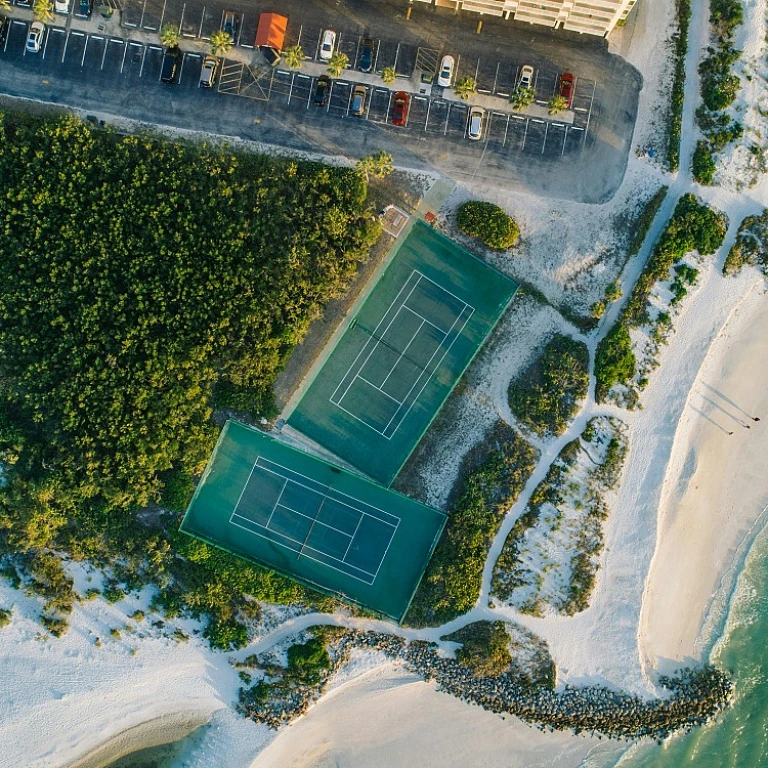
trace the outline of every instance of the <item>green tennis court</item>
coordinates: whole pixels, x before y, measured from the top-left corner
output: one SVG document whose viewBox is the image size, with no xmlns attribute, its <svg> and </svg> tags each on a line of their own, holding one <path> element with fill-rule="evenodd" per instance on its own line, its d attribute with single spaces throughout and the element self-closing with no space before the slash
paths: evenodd
<svg viewBox="0 0 768 768">
<path fill-rule="evenodd" d="M 391 483 L 513 297 L 518 285 L 424 223 L 417 222 L 287 421 L 289 424 L 338 456 L 384 484 Z"/>
<path fill-rule="evenodd" d="M 400 621 L 404 615 L 444 525 L 446 515 L 278 441 L 263 432 L 229 420 L 225 426 L 182 523 L 182 531 L 325 592 L 333 594 Z"/>
</svg>

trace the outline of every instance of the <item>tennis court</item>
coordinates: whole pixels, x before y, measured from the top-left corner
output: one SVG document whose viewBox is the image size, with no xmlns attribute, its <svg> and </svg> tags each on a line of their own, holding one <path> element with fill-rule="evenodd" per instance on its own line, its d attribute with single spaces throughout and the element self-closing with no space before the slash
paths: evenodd
<svg viewBox="0 0 768 768">
<path fill-rule="evenodd" d="M 287 421 L 290 425 L 370 476 L 386 484 L 391 483 L 513 297 L 517 284 L 419 221 L 410 233 Z"/>
<path fill-rule="evenodd" d="M 227 422 L 183 521 L 180 530 L 316 588 L 367 607 L 399 621 L 404 614 L 444 525 L 445 515 L 280 442 L 258 430 L 233 422 Z"/>
</svg>

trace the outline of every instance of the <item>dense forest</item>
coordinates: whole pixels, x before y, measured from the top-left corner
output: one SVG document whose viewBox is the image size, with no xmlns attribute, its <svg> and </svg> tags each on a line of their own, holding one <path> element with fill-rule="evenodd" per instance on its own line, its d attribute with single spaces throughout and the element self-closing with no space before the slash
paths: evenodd
<svg viewBox="0 0 768 768">
<path fill-rule="evenodd" d="M 294 585 L 177 534 L 178 516 L 145 513 L 159 501 L 168 509 L 182 509 L 192 488 L 191 477 L 205 464 L 218 432 L 211 419 L 213 407 L 236 407 L 258 415 L 273 416 L 271 389 L 276 374 L 325 302 L 341 293 L 381 231 L 368 203 L 365 176 L 357 171 L 168 141 L 153 135 L 122 136 L 71 117 L 40 117 L 0 113 L 0 216 L 3 281 L 0 287 L 0 456 L 4 481 L 0 493 L 0 547 L 5 574 L 47 596 L 46 622 L 57 632 L 75 596 L 54 552 L 110 564 L 115 595 L 151 579 L 161 588 L 158 602 L 169 612 L 185 611 L 209 616 L 215 645 L 242 642 L 241 614 L 255 611 L 243 593 L 274 600 L 300 599 L 305 593 Z"/>
</svg>

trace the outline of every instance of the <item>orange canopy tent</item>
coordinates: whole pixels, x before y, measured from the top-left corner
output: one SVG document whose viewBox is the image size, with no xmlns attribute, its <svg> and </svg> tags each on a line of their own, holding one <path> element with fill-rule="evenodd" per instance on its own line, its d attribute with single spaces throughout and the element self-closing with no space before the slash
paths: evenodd
<svg viewBox="0 0 768 768">
<path fill-rule="evenodd" d="M 255 42 L 256 47 L 263 46 L 272 48 L 278 51 L 282 51 L 288 22 L 288 18 L 279 14 L 269 12 L 260 14 Z"/>
</svg>

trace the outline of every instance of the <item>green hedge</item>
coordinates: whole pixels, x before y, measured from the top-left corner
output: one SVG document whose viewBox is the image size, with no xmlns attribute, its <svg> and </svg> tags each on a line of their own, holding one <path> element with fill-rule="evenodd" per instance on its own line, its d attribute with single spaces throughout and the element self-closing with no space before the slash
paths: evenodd
<svg viewBox="0 0 768 768">
<path fill-rule="evenodd" d="M 505 250 L 513 247 L 519 236 L 519 228 L 513 219 L 505 213 L 503 209 L 494 204 L 480 201 L 470 201 L 461 205 L 457 212 L 457 227 L 466 234 L 477 238 L 489 247 L 499 250 Z"/>
<path fill-rule="evenodd" d="M 691 12 L 690 0 L 676 0 L 677 30 L 672 37 L 673 45 L 674 68 L 668 129 L 667 163 L 669 170 L 673 172 L 677 170 L 679 166 L 680 147 L 685 81 L 685 61 L 688 45 L 688 37 Z"/>
<path fill-rule="evenodd" d="M 483 570 L 489 548 L 506 512 L 514 502 L 534 468 L 538 457 L 537 451 L 509 426 L 500 420 L 486 438 L 463 462 L 459 483 L 460 490 L 451 506 L 447 523 L 406 617 L 405 623 L 411 626 L 422 626 L 442 624 L 470 610 L 479 597 Z"/>
<path fill-rule="evenodd" d="M 518 420 L 542 436 L 548 433 L 558 435 L 565 431 L 578 407 L 578 401 L 586 397 L 589 379 L 589 353 L 585 344 L 568 336 L 556 334 L 546 345 L 540 357 L 511 383 L 509 389 L 509 405 Z"/>
</svg>

